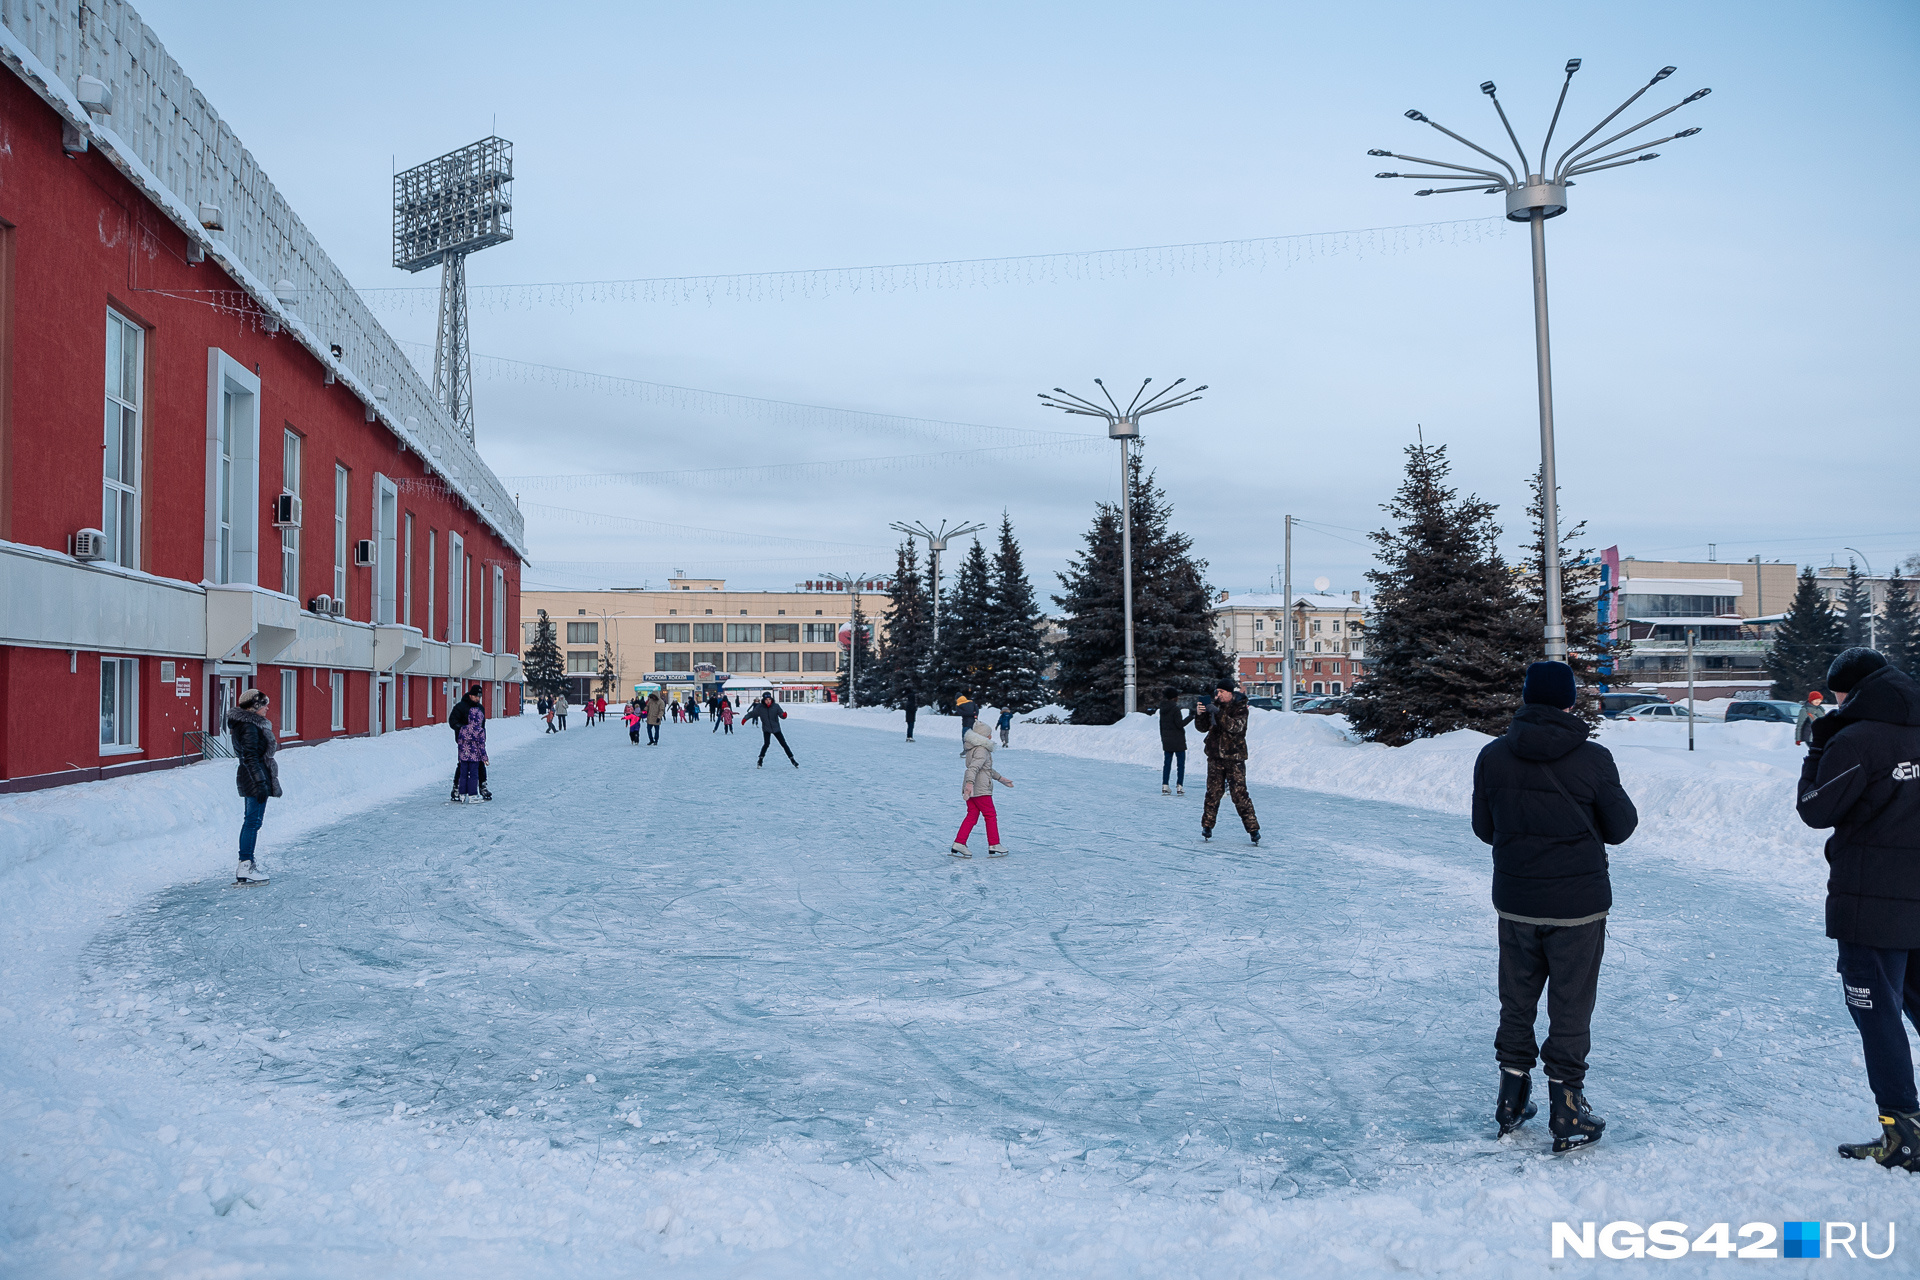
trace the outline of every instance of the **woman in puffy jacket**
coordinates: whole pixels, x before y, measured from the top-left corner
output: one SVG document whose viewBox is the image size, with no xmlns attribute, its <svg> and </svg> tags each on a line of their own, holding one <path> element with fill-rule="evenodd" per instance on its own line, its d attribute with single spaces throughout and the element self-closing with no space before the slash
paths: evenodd
<svg viewBox="0 0 1920 1280">
<path fill-rule="evenodd" d="M 228 713 L 226 724 L 238 764 L 236 783 L 245 804 L 240 836 L 235 885 L 267 884 L 268 876 L 256 861 L 256 839 L 263 821 L 267 799 L 282 796 L 277 769 L 277 735 L 264 713 L 269 705 L 269 697 L 260 689 L 248 689 L 239 696 L 236 707 Z"/>
<path fill-rule="evenodd" d="M 963 736 L 963 754 L 965 761 L 962 795 L 966 803 L 966 814 L 950 850 L 950 857 L 971 858 L 967 841 L 977 819 L 984 818 L 990 857 L 1006 856 L 1007 851 L 1000 841 L 996 812 L 991 792 L 995 781 L 1012 787 L 1013 781 L 993 769 L 994 742 L 989 721 L 978 718 Z"/>
</svg>

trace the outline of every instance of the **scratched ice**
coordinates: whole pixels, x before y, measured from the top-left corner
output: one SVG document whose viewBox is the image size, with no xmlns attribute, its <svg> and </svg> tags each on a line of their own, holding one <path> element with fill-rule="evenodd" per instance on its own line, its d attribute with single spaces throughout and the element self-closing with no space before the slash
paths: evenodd
<svg viewBox="0 0 1920 1280">
<path fill-rule="evenodd" d="M 1230 1188 L 1283 1198 L 1484 1154 L 1494 1018 L 1485 852 L 1457 817 L 1297 792 L 1255 789 L 1267 840 L 1254 850 L 1228 809 L 1210 846 L 1197 841 L 1199 794 L 1163 799 L 1149 771 L 1012 749 L 998 763 L 1019 785 L 998 794 L 1010 859 L 958 862 L 943 855 L 961 806 L 954 722 L 934 720 L 912 748 L 875 732 L 794 720 L 788 733 L 804 767 L 750 765 L 758 739 L 670 726 L 660 747 L 630 746 L 618 729 L 575 730 L 512 755 L 494 771 L 495 804 L 451 808 L 437 790 L 320 832 L 275 856 L 270 890 L 179 886 L 92 946 L 95 972 L 147 974 L 152 993 L 291 1034 L 248 1038 L 209 1070 L 325 1094 L 345 1117 L 414 1112 L 460 1125 L 484 1116 L 560 1147 L 625 1135 L 658 1152 L 777 1150 L 803 1163 L 921 1169 L 938 1137 L 989 1139 L 1017 1170 L 1063 1162 L 1152 1193 Z M 1685 1135 L 1720 1114 L 1777 1102 L 1784 1072 L 1831 1079 L 1849 1035 L 1822 980 L 1824 943 L 1797 906 L 1669 862 L 1634 864 L 1628 851 L 1596 1039 L 1595 1102 L 1637 1118 L 1618 1127 L 1622 1144 Z M 1753 994 L 1733 1017 L 1686 1015 L 1665 995 L 1727 983 Z M 1760 1073 L 1740 1054 L 1714 1054 L 1754 1024 L 1796 1027 Z"/>
</svg>

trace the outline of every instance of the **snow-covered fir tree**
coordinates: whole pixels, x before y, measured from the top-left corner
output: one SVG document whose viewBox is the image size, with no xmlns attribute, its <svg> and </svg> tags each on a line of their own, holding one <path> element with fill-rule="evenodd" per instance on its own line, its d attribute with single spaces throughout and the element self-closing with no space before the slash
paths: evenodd
<svg viewBox="0 0 1920 1280">
<path fill-rule="evenodd" d="M 555 696 L 567 691 L 568 681 L 564 659 L 557 642 L 555 624 L 545 610 L 538 610 L 535 635 L 523 659 L 525 687 L 537 696 Z"/>
<path fill-rule="evenodd" d="M 1563 620 L 1566 630 L 1568 662 L 1575 672 L 1580 694 L 1577 713 L 1596 726 L 1602 719 L 1596 688 L 1607 680 L 1603 665 L 1618 673 L 1630 650 L 1630 642 L 1622 640 L 1603 649 L 1603 642 L 1612 639 L 1603 632 L 1599 612 L 1602 566 L 1593 548 L 1576 546 L 1586 532 L 1586 521 L 1568 527 L 1562 519 L 1559 553 Z M 1533 534 L 1519 586 L 1522 604 L 1540 656 L 1544 656 L 1545 517 L 1540 473 L 1537 468 L 1528 481 L 1533 497 L 1527 510 Z"/>
<path fill-rule="evenodd" d="M 1542 642 L 1534 609 L 1522 599 L 1515 577 L 1496 547 L 1500 534 L 1493 505 L 1470 495 L 1462 499 L 1446 482 L 1451 471 L 1445 446 L 1408 445 L 1405 478 L 1393 501 L 1382 505 L 1395 524 L 1372 533 L 1382 567 L 1366 574 L 1375 589 L 1367 636 L 1371 672 L 1355 690 L 1348 717 L 1355 730 L 1367 740 L 1397 745 L 1463 728 L 1501 734 L 1519 706 L 1525 667 L 1538 656 Z"/>
<path fill-rule="evenodd" d="M 1891 664 L 1910 676 L 1920 679 L 1920 616 L 1916 615 L 1915 601 L 1907 579 L 1896 572 L 1889 582 L 1886 601 L 1879 627 L 1878 647 Z"/>
<path fill-rule="evenodd" d="M 915 540 L 907 539 L 898 548 L 891 600 L 884 622 L 885 645 L 875 664 L 883 676 L 876 702 L 898 709 L 923 703 L 927 684 L 927 666 L 931 644 L 931 623 L 926 579 L 922 576 Z"/>
<path fill-rule="evenodd" d="M 993 656 L 991 576 L 989 562 L 981 543 L 975 538 L 964 557 L 953 588 L 946 595 L 940 623 L 940 636 L 929 668 L 935 705 L 945 714 L 962 693 L 977 700 L 989 676 Z"/>
<path fill-rule="evenodd" d="M 997 549 L 991 564 L 988 639 L 989 674 L 981 684 L 981 695 L 994 706 L 1024 714 L 1048 701 L 1042 673 L 1047 663 L 1045 638 L 1041 628 L 1042 617 L 1008 514 L 1004 512 Z"/>
<path fill-rule="evenodd" d="M 1869 647 L 1873 633 L 1871 585 L 1862 577 L 1857 563 L 1850 561 L 1838 603 L 1843 648 Z"/>
<path fill-rule="evenodd" d="M 1787 616 L 1777 627 L 1765 660 L 1772 681 L 1772 696 L 1777 699 L 1800 701 L 1812 690 L 1824 690 L 1827 670 L 1835 656 L 1845 647 L 1841 621 L 1831 612 L 1810 567 L 1805 567 L 1799 576 L 1795 596 Z"/>
<path fill-rule="evenodd" d="M 1205 580 L 1206 563 L 1193 557 L 1191 537 L 1171 529 L 1172 508 L 1136 451 L 1132 459 L 1133 487 L 1134 612 L 1139 706 L 1150 707 L 1158 701 L 1159 690 L 1170 685 L 1204 694 L 1215 679 L 1232 671 L 1232 663 L 1220 646 L 1212 624 L 1211 591 Z M 1073 724 L 1111 724 L 1122 718 L 1124 637 L 1122 593 L 1120 508 L 1115 504 L 1098 504 L 1084 547 L 1059 576 L 1064 592 L 1051 598 L 1063 609 L 1065 635 L 1052 654 L 1060 665 L 1053 696 L 1070 710 Z"/>
</svg>

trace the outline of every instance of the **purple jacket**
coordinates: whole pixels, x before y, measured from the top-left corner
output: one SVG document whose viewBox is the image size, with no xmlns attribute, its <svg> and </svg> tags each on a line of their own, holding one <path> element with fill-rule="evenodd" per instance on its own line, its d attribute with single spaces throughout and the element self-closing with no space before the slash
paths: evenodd
<svg viewBox="0 0 1920 1280">
<path fill-rule="evenodd" d="M 459 761 L 486 763 L 488 759 L 486 748 L 486 714 L 476 705 L 470 709 L 466 724 L 456 730 Z"/>
</svg>

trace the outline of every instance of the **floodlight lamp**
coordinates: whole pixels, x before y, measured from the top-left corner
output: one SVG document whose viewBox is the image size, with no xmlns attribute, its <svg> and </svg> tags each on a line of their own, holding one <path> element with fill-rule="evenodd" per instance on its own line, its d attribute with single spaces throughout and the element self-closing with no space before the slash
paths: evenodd
<svg viewBox="0 0 1920 1280">
<path fill-rule="evenodd" d="M 1370 149 L 1367 154 L 1374 157 L 1390 157 L 1394 153 L 1384 150 L 1374 149 Z"/>
<path fill-rule="evenodd" d="M 1493 96 L 1496 92 L 1496 83 L 1490 80 L 1480 84 L 1481 91 L 1488 96 Z"/>
<path fill-rule="evenodd" d="M 1391 178 L 1396 178 L 1400 176 L 1396 173 L 1388 172 L 1381 172 L 1376 174 L 1376 178 L 1382 179 Z"/>
<path fill-rule="evenodd" d="M 1657 83 L 1668 77 L 1678 69 L 1673 66 L 1666 66 L 1656 73 L 1649 83 Z"/>
<path fill-rule="evenodd" d="M 1414 194 L 1421 197 L 1428 196 L 1434 193 L 1432 189 L 1422 189 L 1416 191 Z"/>
<path fill-rule="evenodd" d="M 1582 59 L 1578 58 L 1573 58 L 1568 60 L 1565 68 L 1565 72 L 1569 77 L 1576 72 L 1580 68 Z"/>
<path fill-rule="evenodd" d="M 1428 118 L 1422 113 L 1414 109 L 1409 109 L 1404 114 L 1406 118 L 1419 122 L 1428 122 Z"/>
<path fill-rule="evenodd" d="M 1701 131 L 1701 127 L 1693 127 L 1676 133 L 1672 138 L 1676 139 L 1690 137 L 1695 135 Z"/>
<path fill-rule="evenodd" d="M 1658 157 L 1659 153 L 1655 152 L 1649 152 L 1636 157 L 1636 161 L 1647 161 Z"/>
<path fill-rule="evenodd" d="M 1707 96 L 1712 90 L 1709 88 L 1703 88 L 1688 96 L 1681 105 L 1691 103 Z"/>
</svg>

